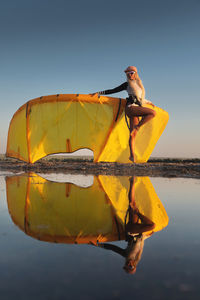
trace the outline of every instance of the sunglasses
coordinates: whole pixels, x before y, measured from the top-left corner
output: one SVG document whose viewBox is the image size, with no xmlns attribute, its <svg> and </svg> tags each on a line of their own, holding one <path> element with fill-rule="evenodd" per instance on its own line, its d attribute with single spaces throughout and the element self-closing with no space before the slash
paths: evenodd
<svg viewBox="0 0 200 300">
<path fill-rule="evenodd" d="M 126 72 L 127 74 L 131 74 L 132 75 L 136 73 L 135 71 L 129 71 L 131 72 Z"/>
</svg>

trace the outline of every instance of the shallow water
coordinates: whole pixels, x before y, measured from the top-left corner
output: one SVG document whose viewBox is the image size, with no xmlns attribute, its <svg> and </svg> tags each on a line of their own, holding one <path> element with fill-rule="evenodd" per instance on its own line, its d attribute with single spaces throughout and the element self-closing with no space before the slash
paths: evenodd
<svg viewBox="0 0 200 300">
<path fill-rule="evenodd" d="M 34 174 L 18 176 L 2 173 L 0 177 L 0 270 L 0 291 L 1 299 L 122 299 L 129 297 L 136 299 L 198 299 L 200 294 L 200 272 L 199 268 L 200 256 L 199 214 L 200 210 L 200 181 L 192 179 L 140 178 L 134 178 L 133 195 L 128 197 L 130 186 L 129 178 L 102 176 L 98 178 L 89 176 L 84 178 L 52 174 L 49 178 L 43 178 Z M 123 222 L 131 198 L 141 213 L 155 223 L 155 228 L 143 233 L 145 240 L 135 274 L 127 274 L 123 268 L 126 258 L 110 249 L 104 249 L 97 246 L 103 243 L 108 243 L 122 249 L 127 249 L 125 229 Z"/>
</svg>

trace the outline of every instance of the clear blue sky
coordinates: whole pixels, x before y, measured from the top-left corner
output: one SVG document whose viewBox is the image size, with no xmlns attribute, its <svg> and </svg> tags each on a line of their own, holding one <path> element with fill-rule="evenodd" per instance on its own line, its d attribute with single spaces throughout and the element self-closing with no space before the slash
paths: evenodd
<svg viewBox="0 0 200 300">
<path fill-rule="evenodd" d="M 129 64 L 137 66 L 146 90 L 146 97 L 154 103 L 169 112 L 170 120 L 152 155 L 154 156 L 181 157 L 200 157 L 200 139 L 199 135 L 200 123 L 200 104 L 198 91 L 200 84 L 200 0 L 194 0 L 154 0 L 125 0 L 121 1 L 113 0 L 26 0 L 1 0 L 0 5 L 0 102 L 1 106 L 0 131 L 0 152 L 5 153 L 8 126 L 13 113 L 24 103 L 29 100 L 44 95 L 63 93 L 89 93 L 100 90 L 114 87 L 125 81 L 124 70 Z M 126 98 L 125 92 L 118 95 Z"/>
</svg>

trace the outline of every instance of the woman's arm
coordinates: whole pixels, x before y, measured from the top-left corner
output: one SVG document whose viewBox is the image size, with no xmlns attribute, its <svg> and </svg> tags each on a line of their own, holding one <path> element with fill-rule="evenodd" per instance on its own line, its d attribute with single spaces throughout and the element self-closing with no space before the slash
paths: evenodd
<svg viewBox="0 0 200 300">
<path fill-rule="evenodd" d="M 93 95 L 97 94 L 102 95 L 106 95 L 120 92 L 127 89 L 127 82 L 124 82 L 124 83 L 119 86 L 118 86 L 115 88 L 102 91 L 100 91 L 96 93 L 92 94 Z"/>
<path fill-rule="evenodd" d="M 99 243 L 98 246 L 99 247 L 109 250 L 113 250 L 112 251 L 117 253 L 124 257 L 126 256 L 126 252 L 125 249 L 123 249 L 115 245 L 106 243 Z"/>
</svg>

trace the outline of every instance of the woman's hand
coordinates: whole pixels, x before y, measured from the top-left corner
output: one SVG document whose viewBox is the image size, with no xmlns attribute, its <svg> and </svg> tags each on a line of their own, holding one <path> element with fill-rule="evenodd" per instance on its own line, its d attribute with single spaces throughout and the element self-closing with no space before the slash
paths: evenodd
<svg viewBox="0 0 200 300">
<path fill-rule="evenodd" d="M 148 104 L 152 106 L 154 109 L 155 106 L 151 101 L 145 100 L 146 104 Z"/>
</svg>

